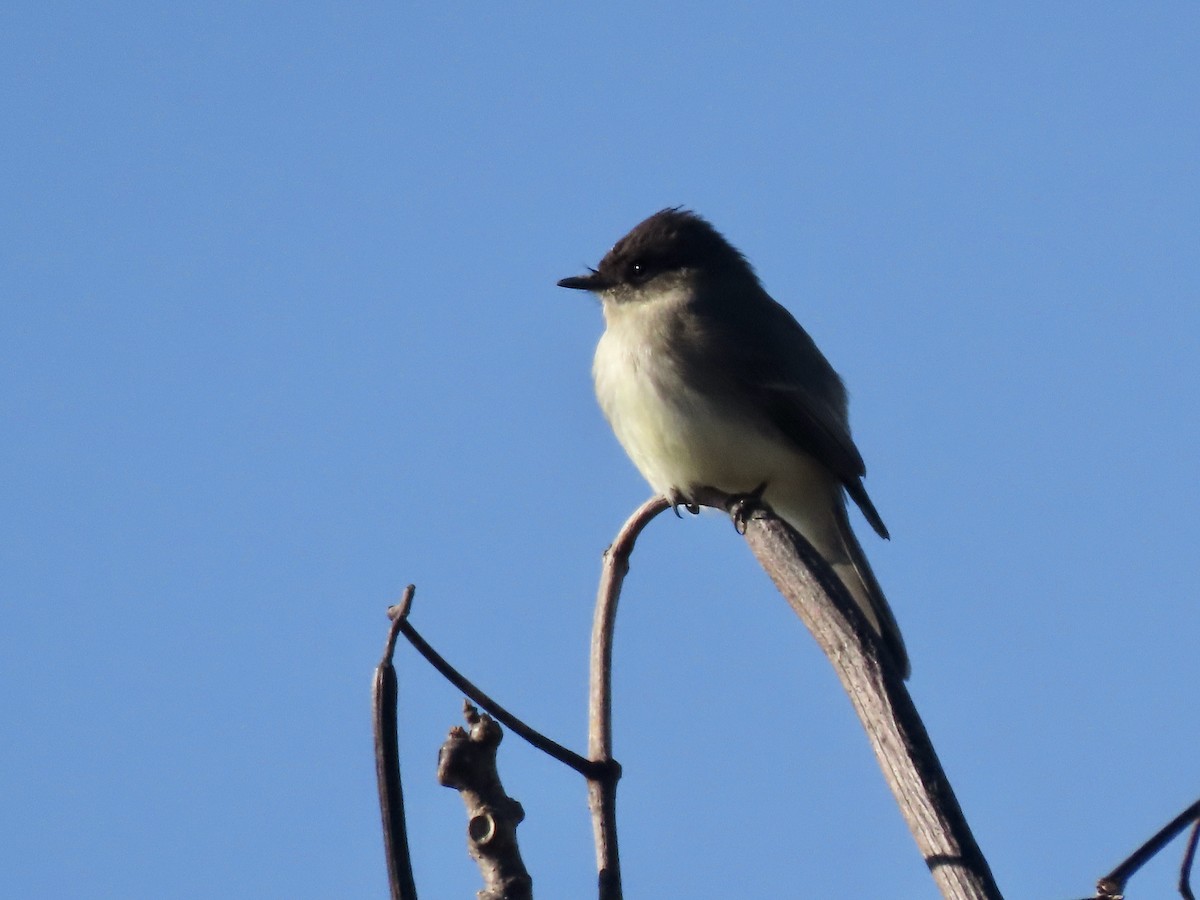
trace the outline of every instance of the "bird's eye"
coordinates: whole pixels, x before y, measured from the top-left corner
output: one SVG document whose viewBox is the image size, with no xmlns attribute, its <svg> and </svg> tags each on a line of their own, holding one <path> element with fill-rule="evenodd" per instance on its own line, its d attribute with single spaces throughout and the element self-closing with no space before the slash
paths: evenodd
<svg viewBox="0 0 1200 900">
<path fill-rule="evenodd" d="M 641 259 L 637 259 L 632 262 L 629 267 L 630 279 L 636 282 L 645 280 L 649 274 L 649 269 L 645 261 Z"/>
</svg>

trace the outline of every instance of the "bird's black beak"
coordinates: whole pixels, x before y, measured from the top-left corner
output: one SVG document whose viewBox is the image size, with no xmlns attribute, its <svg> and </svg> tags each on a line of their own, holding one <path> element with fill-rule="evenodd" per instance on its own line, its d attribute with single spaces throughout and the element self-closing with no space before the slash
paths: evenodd
<svg viewBox="0 0 1200 900">
<path fill-rule="evenodd" d="M 568 277 L 558 281 L 557 285 L 565 288 L 590 291 L 595 292 L 602 291 L 612 286 L 611 282 L 595 270 L 586 275 Z"/>
</svg>

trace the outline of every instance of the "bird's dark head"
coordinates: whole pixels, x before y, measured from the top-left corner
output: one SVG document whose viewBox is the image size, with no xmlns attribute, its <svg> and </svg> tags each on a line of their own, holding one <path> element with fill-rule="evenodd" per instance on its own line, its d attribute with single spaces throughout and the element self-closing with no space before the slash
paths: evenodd
<svg viewBox="0 0 1200 900">
<path fill-rule="evenodd" d="M 677 207 L 661 210 L 637 225 L 619 241 L 589 274 L 562 279 L 557 283 L 563 287 L 600 292 L 622 287 L 632 292 L 657 279 L 669 279 L 741 276 L 756 280 L 749 263 L 712 225 L 695 213 Z"/>
</svg>

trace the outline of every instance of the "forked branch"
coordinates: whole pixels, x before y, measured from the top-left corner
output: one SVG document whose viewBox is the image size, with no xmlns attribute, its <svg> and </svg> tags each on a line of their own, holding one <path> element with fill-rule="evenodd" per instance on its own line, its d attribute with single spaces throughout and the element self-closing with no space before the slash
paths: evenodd
<svg viewBox="0 0 1200 900">
<path fill-rule="evenodd" d="M 708 488 L 692 492 L 691 501 L 728 512 L 757 558 L 828 657 L 863 724 L 884 775 L 938 887 L 946 900 L 1000 900 L 1001 896 L 986 861 L 972 835 L 900 673 L 855 602 L 824 559 L 805 540 L 755 495 L 734 496 Z M 426 643 L 407 620 L 413 589 L 409 586 L 401 603 L 389 611 L 393 624 L 375 682 L 377 764 L 393 900 L 416 898 L 407 852 L 395 735 L 396 678 L 390 662 L 397 636 L 403 633 L 415 648 L 460 690 L 516 734 L 587 777 L 596 848 L 600 900 L 620 900 L 622 893 L 615 815 L 616 786 L 621 773 L 612 753 L 612 651 L 617 605 L 635 541 L 647 524 L 672 504 L 664 497 L 654 497 L 635 510 L 605 554 L 593 625 L 588 722 L 588 759 L 576 754 L 517 719 L 458 672 Z M 1188 808 L 1098 884 L 1096 898 L 1119 898 L 1126 882 L 1148 859 L 1191 824 L 1192 831 L 1185 849 L 1179 884 L 1181 897 L 1191 900 L 1190 876 L 1200 832 L 1200 800 Z"/>
</svg>

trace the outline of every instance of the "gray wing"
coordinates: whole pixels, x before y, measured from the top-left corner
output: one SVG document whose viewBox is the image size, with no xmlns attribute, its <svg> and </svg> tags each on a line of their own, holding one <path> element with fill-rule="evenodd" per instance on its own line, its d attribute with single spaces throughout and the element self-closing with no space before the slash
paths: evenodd
<svg viewBox="0 0 1200 900">
<path fill-rule="evenodd" d="M 848 423 L 847 396 L 840 378 L 809 336 L 788 311 L 759 288 L 753 294 L 734 299 L 716 294 L 698 297 L 690 310 L 695 313 L 680 322 L 691 333 L 671 346 L 686 348 L 688 368 L 709 383 L 707 388 L 736 396 L 741 402 L 765 409 L 772 423 L 795 445 L 827 467 L 839 480 L 876 532 L 885 539 L 890 535 L 861 482 L 866 466 L 852 439 Z"/>
</svg>

